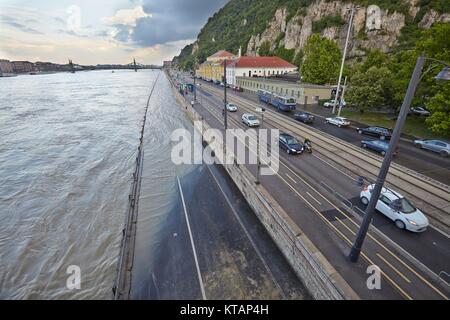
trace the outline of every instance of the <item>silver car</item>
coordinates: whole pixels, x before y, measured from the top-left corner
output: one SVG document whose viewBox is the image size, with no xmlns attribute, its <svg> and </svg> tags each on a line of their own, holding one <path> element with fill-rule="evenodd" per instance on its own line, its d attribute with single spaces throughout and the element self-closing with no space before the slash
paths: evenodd
<svg viewBox="0 0 450 320">
<path fill-rule="evenodd" d="M 432 151 L 438 153 L 444 157 L 448 157 L 450 154 L 450 143 L 448 142 L 443 141 L 439 140 L 415 140 L 414 142 L 415 146 L 421 149 L 424 149 Z"/>
</svg>

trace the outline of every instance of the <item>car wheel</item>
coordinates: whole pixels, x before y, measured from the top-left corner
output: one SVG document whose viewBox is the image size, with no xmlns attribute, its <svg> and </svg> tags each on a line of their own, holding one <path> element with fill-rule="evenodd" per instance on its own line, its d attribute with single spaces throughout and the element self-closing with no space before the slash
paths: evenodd
<svg viewBox="0 0 450 320">
<path fill-rule="evenodd" d="M 362 145 L 363 148 L 367 148 L 367 145 L 365 144 Z"/>
<path fill-rule="evenodd" d="M 386 152 L 384 151 L 382 151 L 381 154 L 383 156 L 385 156 Z"/>
<path fill-rule="evenodd" d="M 363 133 L 362 130 L 359 130 L 358 133 L 361 134 Z"/>
<path fill-rule="evenodd" d="M 447 151 L 443 150 L 440 152 L 440 155 L 444 157 L 448 157 L 449 155 Z"/>
<path fill-rule="evenodd" d="M 418 143 L 416 143 L 415 146 L 420 149 L 424 148 L 423 147 L 422 144 Z"/>
<path fill-rule="evenodd" d="M 341 125 L 339 123 L 338 127 L 341 128 Z"/>
<path fill-rule="evenodd" d="M 382 135 L 380 136 L 380 140 L 384 141 L 386 138 L 386 136 Z"/>
<path fill-rule="evenodd" d="M 288 149 L 286 149 L 287 154 L 290 154 L 290 150 Z"/>
<path fill-rule="evenodd" d="M 330 121 L 325 121 L 326 124 L 330 123 L 328 122 Z"/>
<path fill-rule="evenodd" d="M 407 228 L 406 227 L 405 223 L 400 220 L 396 220 L 395 223 L 395 224 L 398 228 L 403 230 Z"/>
<path fill-rule="evenodd" d="M 361 201 L 364 205 L 368 205 L 369 201 L 366 197 L 361 197 Z"/>
</svg>

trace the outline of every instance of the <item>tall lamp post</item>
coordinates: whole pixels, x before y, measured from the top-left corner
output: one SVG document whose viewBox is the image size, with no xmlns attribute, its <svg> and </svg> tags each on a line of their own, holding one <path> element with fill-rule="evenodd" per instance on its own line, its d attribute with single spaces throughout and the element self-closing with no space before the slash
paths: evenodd
<svg viewBox="0 0 450 320">
<path fill-rule="evenodd" d="M 348 44 L 352 27 L 354 15 L 357 8 L 353 7 L 352 6 L 349 26 L 347 32 L 346 38 L 343 55 L 341 64 L 339 77 L 337 86 L 337 90 L 335 96 L 332 113 L 335 114 L 337 102 L 340 91 L 341 84 L 344 66 L 347 53 Z"/>
<path fill-rule="evenodd" d="M 260 150 L 260 146 L 259 131 L 257 134 L 257 169 L 256 180 L 255 182 L 257 185 L 260 184 L 260 175 L 261 169 Z M 261 128 L 263 128 L 264 122 L 264 116 L 265 108 L 261 107 L 257 107 L 255 111 L 261 114 Z"/>
<path fill-rule="evenodd" d="M 372 191 L 370 200 L 365 212 L 364 218 L 354 243 L 349 254 L 349 258 L 351 262 L 357 262 L 360 254 L 363 243 L 369 227 L 383 186 L 395 151 L 401 134 L 402 128 L 405 122 L 416 89 L 423 76 L 428 72 L 437 67 L 438 66 L 430 66 L 426 72 L 422 73 L 423 66 L 426 60 L 439 63 L 437 64 L 446 66 L 438 75 L 435 79 L 440 80 L 450 80 L 450 67 L 446 62 L 428 58 L 422 55 L 418 57 L 402 106 L 390 141 L 388 150 L 385 155 L 381 168 L 374 187 Z"/>
<path fill-rule="evenodd" d="M 224 63 L 224 75 L 223 79 L 224 89 L 224 126 L 226 130 L 227 128 L 227 59 L 225 59 L 223 63 Z"/>
</svg>

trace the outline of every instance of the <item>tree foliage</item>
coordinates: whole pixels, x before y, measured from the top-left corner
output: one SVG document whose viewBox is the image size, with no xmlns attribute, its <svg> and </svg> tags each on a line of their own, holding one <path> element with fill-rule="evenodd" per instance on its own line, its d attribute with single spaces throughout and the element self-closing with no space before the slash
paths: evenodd
<svg viewBox="0 0 450 320">
<path fill-rule="evenodd" d="M 301 74 L 304 81 L 316 84 L 332 83 L 337 78 L 341 56 L 340 50 L 336 43 L 328 39 L 322 37 L 318 34 L 314 34 L 309 37 L 303 51 L 304 56 L 304 60 L 301 66 Z"/>
<path fill-rule="evenodd" d="M 382 107 L 389 106 L 392 100 L 392 79 L 393 77 L 391 71 L 386 67 L 371 66 L 367 71 L 357 71 L 352 77 L 351 84 L 347 90 L 346 97 L 347 101 L 352 105 L 357 106 L 358 110 L 362 113 L 368 110 L 379 109 Z"/>
</svg>

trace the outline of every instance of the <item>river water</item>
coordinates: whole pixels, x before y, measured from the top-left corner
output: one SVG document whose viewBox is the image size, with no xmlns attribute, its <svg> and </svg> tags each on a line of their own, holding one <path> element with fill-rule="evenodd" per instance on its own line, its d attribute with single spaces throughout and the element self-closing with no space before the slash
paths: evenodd
<svg viewBox="0 0 450 320">
<path fill-rule="evenodd" d="M 162 132 L 157 126 L 164 124 L 163 132 L 185 125 L 186 121 L 176 107 L 163 104 L 172 95 L 165 74 L 151 70 L 135 72 L 125 71 L 102 71 L 26 76 L 0 79 L 0 299 L 110 299 L 114 280 L 123 224 L 144 111 L 152 84 L 160 74 L 150 105 L 147 121 L 153 124 L 151 132 Z M 168 145 L 167 139 L 152 139 L 154 171 L 166 171 L 170 165 L 165 158 L 158 159 L 159 149 L 167 151 Z M 81 290 L 70 290 L 66 288 L 67 268 L 72 265 L 79 266 L 81 273 Z M 163 196 L 162 206 L 172 201 Z M 155 208 L 159 198 L 155 195 Z M 163 108 L 169 108 L 168 112 L 163 112 Z"/>
</svg>

